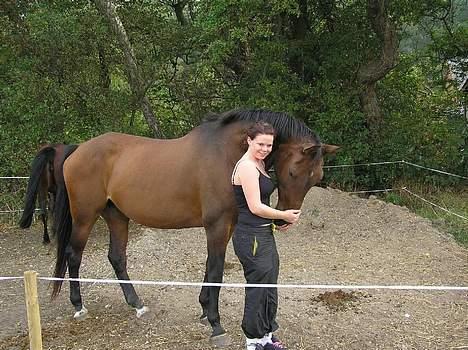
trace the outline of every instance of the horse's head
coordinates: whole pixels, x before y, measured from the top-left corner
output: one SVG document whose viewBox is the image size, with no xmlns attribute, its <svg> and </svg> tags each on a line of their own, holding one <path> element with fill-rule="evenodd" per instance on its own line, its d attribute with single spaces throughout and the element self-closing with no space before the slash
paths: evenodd
<svg viewBox="0 0 468 350">
<path fill-rule="evenodd" d="M 277 152 L 275 156 L 274 164 L 278 186 L 278 203 L 277 208 L 282 210 L 291 209 L 300 209 L 304 199 L 310 188 L 320 182 L 323 176 L 323 157 L 328 154 L 334 154 L 339 147 L 332 145 L 311 143 L 303 141 L 299 142 L 287 142 L 279 145 Z"/>
</svg>

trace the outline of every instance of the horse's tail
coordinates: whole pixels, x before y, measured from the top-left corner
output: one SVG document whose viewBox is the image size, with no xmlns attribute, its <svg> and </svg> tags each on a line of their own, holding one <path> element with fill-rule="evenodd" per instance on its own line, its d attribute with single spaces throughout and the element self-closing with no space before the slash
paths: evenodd
<svg viewBox="0 0 468 350">
<path fill-rule="evenodd" d="M 18 225 L 22 228 L 27 228 L 31 226 L 33 215 L 34 213 L 36 200 L 39 189 L 39 186 L 42 176 L 46 176 L 45 172 L 47 164 L 53 161 L 55 155 L 55 151 L 54 147 L 50 145 L 43 148 L 39 151 L 33 161 L 31 169 L 31 173 L 28 182 L 23 213 Z"/>
<path fill-rule="evenodd" d="M 66 250 L 69 243 L 72 230 L 72 218 L 70 212 L 70 208 L 67 189 L 65 182 L 63 179 L 56 180 L 56 195 L 54 207 L 54 218 L 53 231 L 57 241 L 57 253 L 54 277 L 59 278 L 64 278 L 67 268 L 67 257 Z M 76 145 L 69 145 L 65 151 L 63 158 L 60 163 L 61 174 L 63 174 L 63 164 L 67 157 L 75 151 L 78 146 Z M 52 298 L 56 297 L 59 294 L 63 280 L 54 281 L 53 285 Z"/>
</svg>

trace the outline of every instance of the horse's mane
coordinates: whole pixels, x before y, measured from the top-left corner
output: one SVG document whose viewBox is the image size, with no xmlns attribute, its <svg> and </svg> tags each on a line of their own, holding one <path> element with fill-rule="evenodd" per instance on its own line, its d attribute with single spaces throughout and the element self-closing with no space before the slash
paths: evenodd
<svg viewBox="0 0 468 350">
<path fill-rule="evenodd" d="M 319 144 L 321 139 L 302 121 L 294 118 L 283 112 L 275 112 L 267 110 L 259 109 L 246 110 L 242 109 L 235 109 L 219 114 L 211 114 L 204 118 L 204 122 L 207 123 L 217 122 L 221 127 L 238 121 L 249 121 L 253 122 L 260 121 L 264 121 L 272 125 L 276 133 L 275 141 L 279 143 L 291 138 L 308 138 Z"/>
</svg>

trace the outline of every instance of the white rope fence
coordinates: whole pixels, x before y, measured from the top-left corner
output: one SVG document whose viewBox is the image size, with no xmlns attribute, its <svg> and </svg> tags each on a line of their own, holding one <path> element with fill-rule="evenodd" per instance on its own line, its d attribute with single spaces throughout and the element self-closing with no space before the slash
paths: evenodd
<svg viewBox="0 0 468 350">
<path fill-rule="evenodd" d="M 29 177 L 17 176 L 7 176 L 3 177 L 0 177 L 0 179 L 29 179 Z"/>
<path fill-rule="evenodd" d="M 2 210 L 1 209 L 0 214 L 13 213 L 21 212 L 24 210 L 20 209 L 17 209 L 13 210 Z M 38 210 L 37 208 L 36 211 Z"/>
<path fill-rule="evenodd" d="M 21 212 L 24 210 L 22 209 L 13 209 L 11 210 L 2 210 L 1 209 L 0 214 L 7 213 L 12 213 Z M 42 210 L 40 209 L 35 209 L 34 211 L 38 212 Z"/>
<path fill-rule="evenodd" d="M 468 286 L 446 286 L 422 285 L 418 286 L 404 285 L 351 285 L 287 284 L 256 284 L 234 283 L 209 283 L 166 281 L 139 281 L 100 279 L 78 279 L 66 278 L 62 279 L 47 277 L 39 277 L 36 271 L 25 271 L 23 277 L 0 277 L 0 281 L 17 280 L 23 279 L 24 284 L 30 347 L 31 350 L 42 350 L 42 330 L 37 283 L 38 280 L 51 281 L 71 281 L 87 283 L 127 284 L 130 283 L 137 285 L 151 285 L 185 287 L 213 287 L 236 288 L 273 288 L 316 289 L 334 289 L 341 290 L 345 289 L 360 290 L 396 290 L 430 292 L 428 291 L 445 292 L 451 292 L 468 291 Z"/>
<path fill-rule="evenodd" d="M 188 282 L 180 281 L 162 281 L 140 280 L 95 279 L 91 278 L 66 278 L 44 277 L 38 277 L 38 280 L 47 281 L 51 282 L 56 281 L 90 283 L 94 284 L 98 283 L 103 284 L 125 284 L 159 286 L 192 287 L 212 287 L 235 288 L 271 288 L 294 289 L 307 289 L 324 290 L 331 289 L 335 290 L 339 289 L 346 290 L 391 290 L 430 291 L 468 291 L 468 286 L 427 285 L 356 285 L 334 284 L 266 284 L 229 283 Z M 18 277 L 0 277 L 0 281 L 13 280 L 20 280 L 24 277 Z"/>
</svg>

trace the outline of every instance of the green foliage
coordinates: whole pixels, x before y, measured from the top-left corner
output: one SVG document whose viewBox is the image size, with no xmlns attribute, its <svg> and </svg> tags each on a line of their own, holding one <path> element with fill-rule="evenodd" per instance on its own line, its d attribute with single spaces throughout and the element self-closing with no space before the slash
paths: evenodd
<svg viewBox="0 0 468 350">
<path fill-rule="evenodd" d="M 462 155 L 466 140 L 462 131 L 467 129 L 458 106 L 453 103 L 458 100 L 458 90 L 442 88 L 438 86 L 428 86 L 425 75 L 433 73 L 436 68 L 423 61 L 417 65 L 405 66 L 405 59 L 412 59 L 402 57 L 402 69 L 395 69 L 381 84 L 381 94 L 388 97 L 381 103 L 387 111 L 388 120 L 383 131 L 387 137 L 381 141 L 376 152 L 379 158 L 384 159 L 391 153 L 393 159 L 402 159 L 422 165 L 462 174 L 466 173 L 466 158 Z M 452 178 L 439 176 L 437 182 L 453 185 Z M 426 180 L 434 181 L 435 177 L 427 176 Z M 405 176 L 411 176 L 408 171 Z"/>
<path fill-rule="evenodd" d="M 17 29 L 11 18 L 1 16 L 3 40 L 8 44 L 3 47 L 2 82 L 0 93 L 2 101 L 0 108 L 2 151 L 0 155 L 0 172 L 5 175 L 26 174 L 30 160 L 40 144 L 48 142 L 60 142 L 71 143 L 82 142 L 107 130 L 130 130 L 124 124 L 131 106 L 128 90 L 104 85 L 102 79 L 102 68 L 99 61 L 99 48 L 112 60 L 112 48 L 99 45 L 105 45 L 104 35 L 107 31 L 101 26 L 95 24 L 98 20 L 95 12 L 86 6 L 80 7 L 75 3 L 50 4 L 42 3 L 28 6 L 22 27 L 22 40 L 14 40 Z"/>
<path fill-rule="evenodd" d="M 186 22 L 182 25 L 169 1 L 118 1 L 114 2 L 133 48 L 153 111 L 164 134 L 169 137 L 181 136 L 200 123 L 207 112 L 243 107 L 264 108 L 288 112 L 302 119 L 328 143 L 340 144 L 342 148 L 329 164 L 352 164 L 382 161 L 405 160 L 463 175 L 468 173 L 467 122 L 462 113 L 462 106 L 467 104 L 467 95 L 458 91 L 460 80 L 467 70 L 468 36 L 466 21 L 467 11 L 460 0 L 392 1 L 389 11 L 402 43 L 397 66 L 378 83 L 377 92 L 384 119 L 376 137 L 372 137 L 360 100 L 362 88 L 357 78 L 360 67 L 382 51 L 378 36 L 374 33 L 366 11 L 367 1 L 230 0 L 188 1 L 183 12 Z M 149 136 L 150 131 L 128 83 L 128 72 L 123 51 L 107 22 L 90 1 L 4 1 L 0 6 L 0 175 L 27 175 L 32 157 L 41 143 L 50 142 L 78 143 L 108 131 L 118 131 Z M 346 189 L 361 189 L 391 187 L 397 179 L 417 179 L 431 186 L 467 186 L 460 181 L 400 166 L 346 168 L 326 171 L 326 181 Z M 459 80 L 449 81 L 449 67 Z"/>
</svg>

